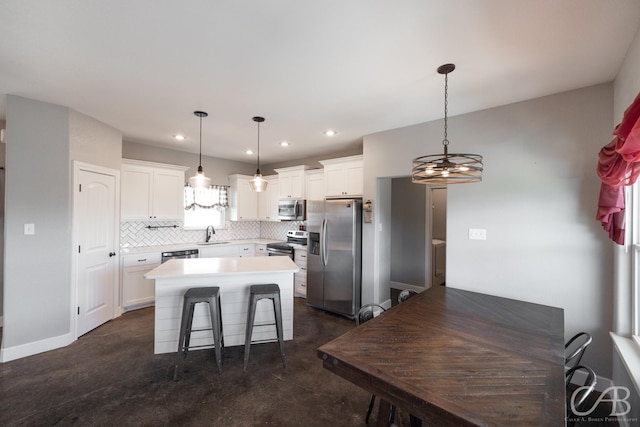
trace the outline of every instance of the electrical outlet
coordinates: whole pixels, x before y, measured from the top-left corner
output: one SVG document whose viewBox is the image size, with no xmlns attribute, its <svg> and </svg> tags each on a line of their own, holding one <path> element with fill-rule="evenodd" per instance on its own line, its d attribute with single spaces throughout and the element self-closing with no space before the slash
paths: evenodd
<svg viewBox="0 0 640 427">
<path fill-rule="evenodd" d="M 486 229 L 476 229 L 470 228 L 469 231 L 469 240 L 486 240 Z"/>
</svg>

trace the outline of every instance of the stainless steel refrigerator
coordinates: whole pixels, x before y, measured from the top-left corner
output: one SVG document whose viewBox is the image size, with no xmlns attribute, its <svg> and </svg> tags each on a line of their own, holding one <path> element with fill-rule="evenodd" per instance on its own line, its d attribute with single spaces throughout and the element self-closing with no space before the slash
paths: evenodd
<svg viewBox="0 0 640 427">
<path fill-rule="evenodd" d="M 362 199 L 356 198 L 328 199 L 324 201 L 307 201 L 308 252 L 307 265 L 307 301 L 308 305 L 353 318 L 359 309 L 361 301 L 361 263 Z"/>
</svg>

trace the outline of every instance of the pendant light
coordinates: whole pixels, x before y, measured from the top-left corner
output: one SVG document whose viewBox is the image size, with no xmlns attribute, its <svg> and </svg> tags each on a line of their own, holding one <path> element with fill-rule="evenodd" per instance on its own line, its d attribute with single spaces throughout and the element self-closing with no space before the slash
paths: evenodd
<svg viewBox="0 0 640 427">
<path fill-rule="evenodd" d="M 258 123 L 258 132 L 257 163 L 257 170 L 255 175 L 253 179 L 249 181 L 249 185 L 251 189 L 256 192 L 262 192 L 266 190 L 268 183 L 263 177 L 260 170 L 259 155 L 260 126 L 260 124 L 266 120 L 262 117 L 257 116 L 252 118 L 254 122 Z"/>
<path fill-rule="evenodd" d="M 207 112 L 199 111 L 195 111 L 193 114 L 200 118 L 200 140 L 199 161 L 199 165 L 197 169 L 197 173 L 193 176 L 188 179 L 189 185 L 194 188 L 205 188 L 209 187 L 211 183 L 211 179 L 205 176 L 203 170 L 201 163 L 202 163 L 202 118 L 208 116 Z"/>
<path fill-rule="evenodd" d="M 444 149 L 444 154 L 427 155 L 413 159 L 412 182 L 422 184 L 446 185 L 451 184 L 478 182 L 482 180 L 483 163 L 482 162 L 482 155 L 461 153 L 450 154 L 448 151 L 449 142 L 447 138 L 448 122 L 448 74 L 456 69 L 454 64 L 444 64 L 437 69 L 438 73 L 445 75 L 444 132 L 444 138 L 442 142 Z"/>
</svg>

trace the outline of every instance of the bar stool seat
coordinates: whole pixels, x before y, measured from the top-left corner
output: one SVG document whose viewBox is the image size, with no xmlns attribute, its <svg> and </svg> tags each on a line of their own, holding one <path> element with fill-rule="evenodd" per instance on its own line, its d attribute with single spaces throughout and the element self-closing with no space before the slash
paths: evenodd
<svg viewBox="0 0 640 427">
<path fill-rule="evenodd" d="M 221 373 L 221 349 L 223 345 L 221 312 L 220 293 L 220 287 L 199 287 L 188 289 L 184 295 L 176 361 L 174 373 L 174 381 L 177 381 L 178 374 L 180 366 L 186 357 L 190 348 L 211 347 L 207 345 L 190 346 L 190 340 L 192 332 L 206 331 L 211 330 L 213 333 L 213 338 L 215 349 L 216 362 L 219 373 Z M 197 303 L 208 303 L 211 320 L 211 328 L 196 329 L 192 329 L 194 310 Z"/>
<path fill-rule="evenodd" d="M 280 287 L 276 284 L 260 284 L 250 286 L 250 293 L 247 316 L 245 340 L 244 359 L 244 371 L 246 372 L 248 363 L 251 344 L 256 343 L 261 341 L 252 341 L 252 334 L 254 326 L 255 312 L 258 301 L 262 299 L 271 299 L 274 309 L 275 323 L 257 324 L 256 327 L 275 325 L 278 339 L 282 362 L 283 366 L 286 367 L 286 363 L 284 349 L 283 328 L 280 293 Z"/>
</svg>

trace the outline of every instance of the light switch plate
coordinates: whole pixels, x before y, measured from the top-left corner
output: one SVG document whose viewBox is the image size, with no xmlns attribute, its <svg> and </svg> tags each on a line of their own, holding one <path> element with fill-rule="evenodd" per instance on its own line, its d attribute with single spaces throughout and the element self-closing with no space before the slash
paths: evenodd
<svg viewBox="0 0 640 427">
<path fill-rule="evenodd" d="M 35 225 L 31 223 L 32 224 L 24 224 L 24 235 L 34 235 L 35 233 Z"/>
<path fill-rule="evenodd" d="M 486 240 L 486 229 L 478 229 L 470 228 L 469 231 L 469 240 Z"/>
</svg>

